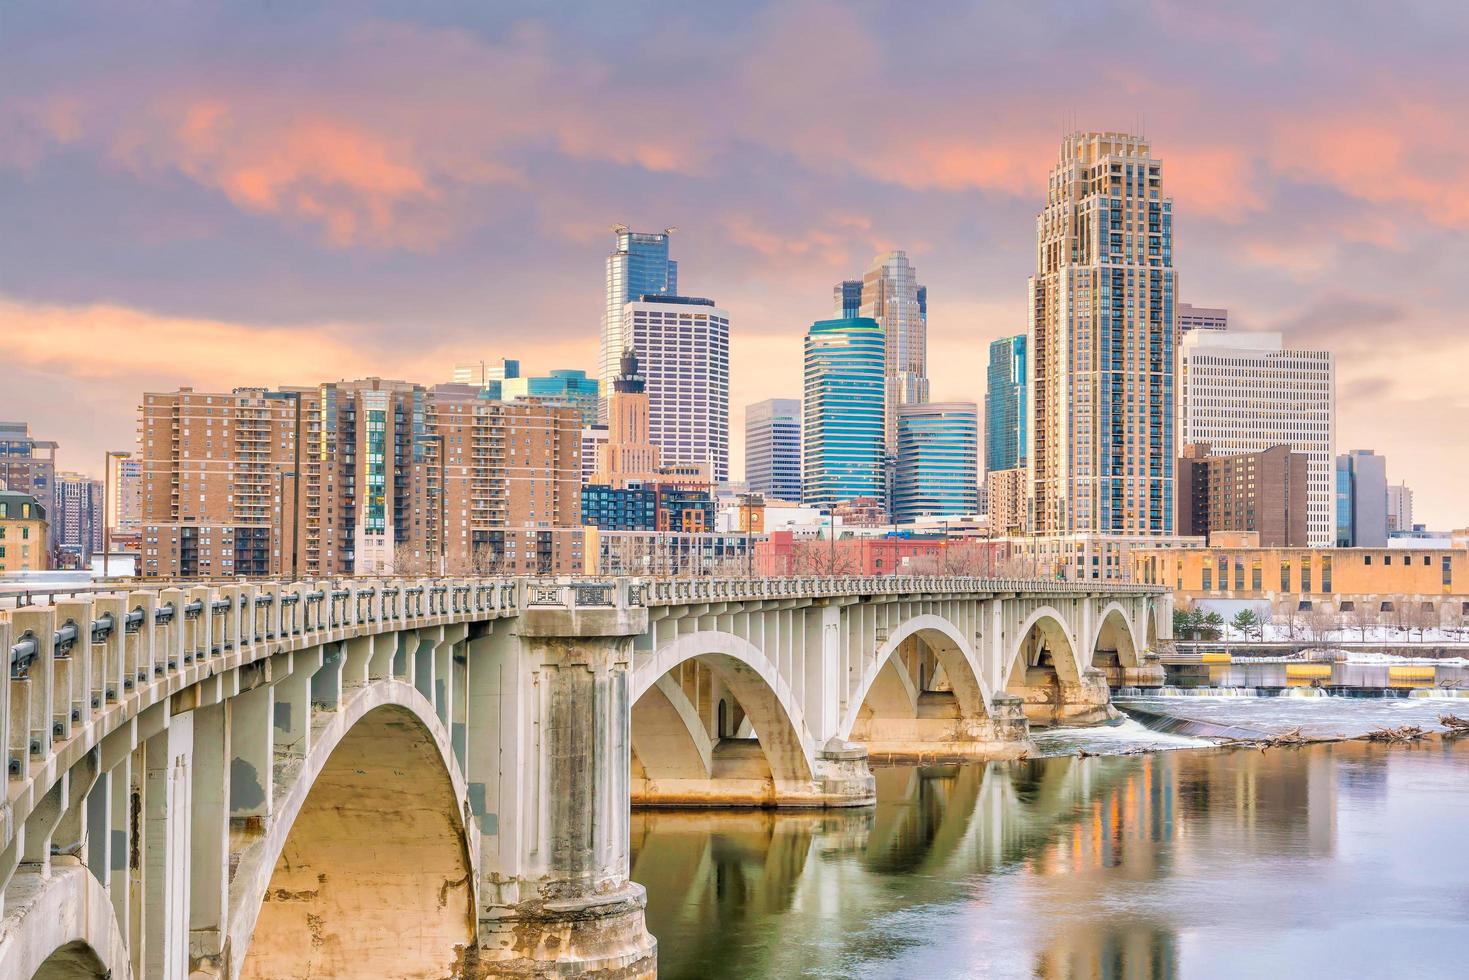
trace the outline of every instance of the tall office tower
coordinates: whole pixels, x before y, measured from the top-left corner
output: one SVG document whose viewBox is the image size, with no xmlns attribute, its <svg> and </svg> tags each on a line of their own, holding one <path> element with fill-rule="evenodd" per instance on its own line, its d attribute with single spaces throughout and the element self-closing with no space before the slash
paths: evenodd
<svg viewBox="0 0 1469 980">
<path fill-rule="evenodd" d="M 1175 276 L 1172 260 L 1172 202 L 1162 196 L 1160 163 L 1143 139 L 1119 133 L 1074 133 L 1063 140 L 1059 161 L 1050 174 L 1046 206 L 1037 218 L 1037 272 L 1029 281 L 1030 315 L 1027 348 L 1031 376 L 1029 412 L 1030 491 L 1036 531 L 1043 534 L 1168 535 L 1174 530 Z"/>
<path fill-rule="evenodd" d="M 863 284 L 862 279 L 840 281 L 834 288 L 834 304 L 836 316 L 844 319 L 853 318 L 861 315 L 862 294 Z"/>
<path fill-rule="evenodd" d="M 1386 460 L 1371 450 L 1352 450 L 1335 458 L 1335 544 L 1339 547 L 1386 547 L 1388 535 Z"/>
<path fill-rule="evenodd" d="M 581 370 L 557 369 L 542 377 L 518 377 L 501 381 L 499 398 L 508 401 L 535 399 L 543 402 L 576 408 L 582 416 L 585 425 L 597 424 L 599 408 L 599 382 Z"/>
<path fill-rule="evenodd" d="M 593 483 L 620 489 L 633 482 L 639 483 L 654 480 L 662 462 L 660 448 L 652 441 L 649 398 L 636 354 L 629 348 L 620 360 L 620 369 L 608 399 L 606 437 L 599 449 Z"/>
<path fill-rule="evenodd" d="M 580 519 L 582 418 L 574 408 L 530 401 L 506 403 L 486 399 L 460 386 L 436 386 L 425 398 L 426 424 L 438 456 L 429 463 L 423 504 L 426 519 L 423 545 L 429 572 L 441 569 L 452 574 L 549 574 L 582 570 Z"/>
<path fill-rule="evenodd" d="M 802 448 L 802 493 L 805 503 L 828 506 L 858 498 L 883 498 L 885 493 L 885 394 L 886 346 L 882 325 L 869 317 L 815 321 L 806 336 L 804 346 L 804 387 Z"/>
<path fill-rule="evenodd" d="M 1214 308 L 1196 307 L 1188 303 L 1179 303 L 1177 316 L 1180 334 L 1186 334 L 1194 330 L 1228 330 L 1228 310 L 1223 308 Z"/>
<path fill-rule="evenodd" d="M 290 573 L 281 544 L 295 533 L 295 513 L 288 502 L 293 496 L 300 428 L 296 395 L 242 387 L 228 393 L 197 392 L 187 386 L 170 393 L 145 393 L 140 410 L 139 444 L 142 466 L 142 577 L 264 576 Z"/>
<path fill-rule="evenodd" d="M 1026 429 L 1027 379 L 1025 334 L 995 340 L 990 343 L 985 408 L 985 471 L 993 472 L 1024 467 L 1027 458 Z"/>
<path fill-rule="evenodd" d="M 979 510 L 978 409 L 973 402 L 932 402 L 898 407 L 898 441 L 894 497 L 892 506 L 893 520 L 899 523 L 911 522 L 921 517 L 972 515 Z"/>
<path fill-rule="evenodd" d="M 729 315 L 710 299 L 648 294 L 625 305 L 623 335 L 641 365 L 649 403 L 651 442 L 660 448 L 663 465 L 707 467 L 713 483 L 728 481 L 729 447 Z"/>
<path fill-rule="evenodd" d="M 915 272 L 904 251 L 894 250 L 877 256 L 863 277 L 861 316 L 876 320 L 883 327 L 885 340 L 885 384 L 886 388 L 885 445 L 889 457 L 896 452 L 896 406 L 926 402 L 929 394 L 929 384 L 926 372 L 926 288 L 918 285 Z"/>
<path fill-rule="evenodd" d="M 1216 455 L 1252 454 L 1280 444 L 1307 456 L 1307 543 L 1314 547 L 1329 546 L 1333 540 L 1333 494 L 1332 469 L 1335 452 L 1335 411 L 1334 356 L 1328 351 L 1285 349 L 1280 334 L 1197 329 L 1180 338 L 1179 355 L 1178 437 L 1181 444 L 1208 443 Z"/>
<path fill-rule="evenodd" d="M 626 319 L 624 309 L 627 304 L 648 295 L 676 296 L 678 292 L 677 263 L 669 258 L 669 244 L 672 228 L 660 233 L 639 233 L 620 225 L 613 228 L 617 243 L 606 259 L 606 297 L 602 324 L 600 356 L 598 370 L 602 402 L 599 421 L 605 421 L 606 401 L 619 370 L 622 354 L 632 343 L 625 331 Z"/>
<path fill-rule="evenodd" d="M 57 558 L 56 567 L 76 569 L 88 567 L 92 554 L 101 551 L 103 544 L 104 492 L 103 483 L 84 474 L 71 472 L 62 472 L 55 475 L 56 506 L 50 513 L 52 529 L 52 546 Z"/>
<path fill-rule="evenodd" d="M 484 361 L 460 362 L 453 365 L 452 382 L 458 384 L 469 384 L 481 388 L 491 388 L 506 380 L 520 378 L 520 365 L 518 359 L 503 359 Z"/>
<path fill-rule="evenodd" d="M 58 446 L 56 441 L 35 439 L 31 434 L 29 424 L 24 422 L 0 422 L 0 485 L 13 492 L 28 494 L 38 502 L 49 517 L 56 506 L 55 479 L 55 459 Z M 46 524 L 47 539 L 44 546 L 48 550 L 54 540 L 54 518 Z"/>
<path fill-rule="evenodd" d="M 141 523 L 142 463 L 138 455 L 130 453 L 119 453 L 106 456 L 108 472 L 104 484 L 108 496 L 105 502 L 105 514 L 106 526 L 115 529 L 121 527 L 135 527 Z"/>
<path fill-rule="evenodd" d="M 1405 483 L 1387 485 L 1387 529 L 1389 533 L 1413 531 L 1413 490 Z"/>
<path fill-rule="evenodd" d="M 745 414 L 745 479 L 750 491 L 783 501 L 799 501 L 801 497 L 801 403 L 799 399 L 768 399 L 747 406 Z"/>
</svg>

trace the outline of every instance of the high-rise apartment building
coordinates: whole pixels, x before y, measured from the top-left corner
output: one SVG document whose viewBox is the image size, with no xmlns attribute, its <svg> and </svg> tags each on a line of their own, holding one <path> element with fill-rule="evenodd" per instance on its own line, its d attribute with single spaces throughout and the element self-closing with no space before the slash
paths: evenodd
<svg viewBox="0 0 1469 980">
<path fill-rule="evenodd" d="M 908 523 L 923 517 L 973 515 L 979 510 L 978 410 L 973 402 L 930 402 L 898 406 L 896 474 L 891 508 L 894 522 Z"/>
<path fill-rule="evenodd" d="M 28 422 L 0 422 L 0 486 L 11 491 L 30 495 L 49 513 L 55 508 L 55 467 L 58 444 L 51 440 L 40 440 L 33 437 Z M 49 548 L 54 536 L 47 521 L 47 539 L 45 547 Z"/>
<path fill-rule="evenodd" d="M 584 486 L 594 481 L 602 452 L 602 447 L 607 443 L 609 436 L 609 428 L 607 424 L 600 423 L 583 427 L 581 441 L 582 482 Z"/>
<path fill-rule="evenodd" d="M 859 498 L 882 500 L 885 495 L 885 401 L 886 345 L 881 324 L 870 318 L 860 317 L 815 321 L 805 337 L 802 451 L 802 493 L 804 502 L 827 506 Z"/>
<path fill-rule="evenodd" d="M 1184 335 L 1194 330 L 1228 330 L 1228 310 L 1223 308 L 1196 307 L 1188 303 L 1179 303 L 1177 316 L 1180 334 Z"/>
<path fill-rule="evenodd" d="M 57 568 L 80 569 L 88 567 L 92 554 L 100 552 L 103 546 L 104 504 L 104 487 L 102 482 L 80 473 L 62 471 L 55 476 L 56 503 L 50 513 L 52 547 Z"/>
<path fill-rule="evenodd" d="M 1214 453 L 1224 456 L 1261 451 L 1280 444 L 1307 456 L 1307 545 L 1329 546 L 1333 539 L 1332 469 L 1335 450 L 1335 362 L 1331 352 L 1284 348 L 1280 334 L 1197 329 L 1184 336 L 1180 342 L 1179 369 L 1178 430 L 1182 444 L 1209 443 Z"/>
<path fill-rule="evenodd" d="M 664 465 L 707 467 L 713 481 L 721 484 L 729 479 L 729 316 L 710 299 L 648 294 L 625 305 L 622 333 L 641 366 L 649 404 L 649 431 L 652 443 L 659 447 Z"/>
<path fill-rule="evenodd" d="M 617 243 L 606 259 L 606 295 L 603 315 L 598 377 L 600 383 L 605 417 L 605 399 L 610 394 L 623 352 L 632 344 L 626 332 L 625 305 L 646 295 L 673 296 L 678 294 L 678 263 L 670 259 L 669 243 L 672 229 L 659 233 L 633 232 L 624 225 L 613 228 Z"/>
<path fill-rule="evenodd" d="M 860 316 L 876 320 L 883 329 L 885 344 L 885 448 L 889 457 L 896 453 L 897 406 L 927 402 L 929 394 L 929 383 L 926 371 L 926 289 L 917 283 L 916 273 L 903 250 L 894 250 L 876 256 L 862 279 Z"/>
<path fill-rule="evenodd" d="M 1308 456 L 1281 444 L 1258 452 L 1214 456 L 1208 443 L 1185 445 L 1178 469 L 1178 505 L 1177 526 L 1179 535 L 1207 537 L 1218 532 L 1236 532 L 1253 535 L 1255 545 L 1262 547 L 1307 547 L 1308 532 Z"/>
<path fill-rule="evenodd" d="M 1175 277 L 1172 252 L 1172 202 L 1163 195 L 1161 165 L 1144 139 L 1120 133 L 1074 133 L 1063 140 L 1059 161 L 1050 173 L 1045 208 L 1037 217 L 1037 273 L 1029 280 L 1030 318 L 1026 349 L 1031 376 L 1028 433 L 1034 529 L 1041 534 L 1171 535 L 1174 529 Z"/>
<path fill-rule="evenodd" d="M 993 536 L 1019 535 L 1025 532 L 1027 519 L 1026 495 L 1027 491 L 1027 478 L 1025 469 L 1015 468 L 990 472 L 986 476 L 985 490 L 987 497 L 988 526 Z"/>
<path fill-rule="evenodd" d="M 1352 450 L 1335 458 L 1335 544 L 1339 547 L 1386 547 L 1388 534 L 1386 459 L 1370 450 Z"/>
<path fill-rule="evenodd" d="M 1413 530 L 1413 490 L 1405 483 L 1387 485 L 1387 529 L 1390 534 L 1394 532 L 1409 532 Z"/>
<path fill-rule="evenodd" d="M 142 462 L 135 453 L 108 453 L 106 460 L 108 470 L 104 483 L 107 498 L 105 502 L 105 518 L 107 526 L 114 529 L 121 527 L 132 528 L 141 524 L 142 508 Z"/>
<path fill-rule="evenodd" d="M 295 534 L 295 511 L 282 500 L 295 492 L 299 439 L 303 438 L 297 395 L 245 387 L 226 393 L 197 392 L 188 387 L 169 393 L 145 393 L 140 410 L 139 446 L 142 465 L 142 547 L 140 574 L 146 577 L 203 577 L 284 574 L 290 567 L 282 553 L 282 542 Z"/>
<path fill-rule="evenodd" d="M 801 497 L 801 403 L 799 399 L 777 399 L 764 400 L 747 406 L 745 414 L 745 478 L 749 490 L 782 501 L 799 501 Z"/>
<path fill-rule="evenodd" d="M 1027 398 L 1026 341 L 1025 334 L 997 339 L 990 343 L 985 408 L 985 472 L 1008 470 L 1024 467 L 1027 457 L 1026 434 Z"/>
<path fill-rule="evenodd" d="M 599 384 L 597 379 L 588 377 L 584 370 L 557 369 L 551 371 L 548 376 L 511 378 L 501 381 L 499 398 L 508 401 L 534 398 L 550 404 L 558 404 L 576 408 L 581 414 L 585 425 L 597 424 L 599 409 Z"/>
</svg>

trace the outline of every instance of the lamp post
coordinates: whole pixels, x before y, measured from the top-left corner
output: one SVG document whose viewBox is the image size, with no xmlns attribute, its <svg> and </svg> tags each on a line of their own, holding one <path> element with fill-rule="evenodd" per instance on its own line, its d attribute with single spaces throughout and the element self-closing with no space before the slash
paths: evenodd
<svg viewBox="0 0 1469 980">
<path fill-rule="evenodd" d="M 113 459 L 127 458 L 130 454 L 124 451 L 109 451 L 104 452 L 104 475 L 103 528 L 104 547 L 103 566 L 103 579 L 109 578 L 110 568 L 110 533 L 112 521 L 109 512 L 111 500 L 111 475 Z M 120 479 L 119 481 L 119 493 L 121 492 Z M 118 509 L 120 513 L 120 500 Z"/>
</svg>

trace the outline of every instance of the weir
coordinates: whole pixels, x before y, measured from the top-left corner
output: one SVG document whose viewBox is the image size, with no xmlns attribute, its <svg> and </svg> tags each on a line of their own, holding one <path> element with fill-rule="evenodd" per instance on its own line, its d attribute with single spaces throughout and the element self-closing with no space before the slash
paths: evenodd
<svg viewBox="0 0 1469 980">
<path fill-rule="evenodd" d="M 734 580 L 357 579 L 346 582 L 181 583 L 84 593 L 0 611 L 0 645 L 11 657 L 0 702 L 7 789 L 0 811 L 0 976 L 27 978 L 73 967 L 84 975 L 150 978 L 392 975 L 423 978 L 554 975 L 622 978 L 654 976 L 657 946 L 643 924 L 644 891 L 629 879 L 630 805 L 861 808 L 876 795 L 868 758 L 1012 758 L 1029 750 L 1029 725 L 1108 720 L 1107 672 L 1149 676 L 1170 624 L 1168 595 L 1156 588 L 1043 581 L 889 577 Z"/>
</svg>

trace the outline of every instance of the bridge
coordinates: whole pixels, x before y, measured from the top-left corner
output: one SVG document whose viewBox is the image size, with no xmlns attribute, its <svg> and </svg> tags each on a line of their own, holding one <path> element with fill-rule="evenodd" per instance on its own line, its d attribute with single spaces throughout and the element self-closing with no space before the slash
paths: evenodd
<svg viewBox="0 0 1469 980">
<path fill-rule="evenodd" d="M 652 976 L 657 950 L 643 923 L 643 890 L 629 879 L 630 804 L 817 808 L 871 805 L 876 791 L 867 756 L 951 758 L 1022 756 L 1032 724 L 1097 723 L 1112 716 L 1107 684 L 1141 683 L 1161 672 L 1154 650 L 1170 636 L 1169 596 L 1157 588 L 1089 583 L 889 577 L 749 580 L 369 580 L 172 585 L 72 595 L 0 611 L 0 647 L 11 652 L 0 709 L 8 781 L 0 816 L 0 977 L 154 978 Z"/>
</svg>

